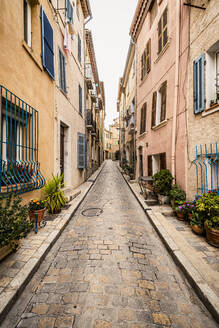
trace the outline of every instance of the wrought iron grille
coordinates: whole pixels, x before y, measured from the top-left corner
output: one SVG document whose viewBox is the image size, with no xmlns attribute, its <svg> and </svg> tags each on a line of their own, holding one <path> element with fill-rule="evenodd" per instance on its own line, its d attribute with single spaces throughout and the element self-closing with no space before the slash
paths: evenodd
<svg viewBox="0 0 219 328">
<path fill-rule="evenodd" d="M 219 195 L 219 160 L 218 143 L 216 142 L 215 144 L 205 145 L 196 146 L 196 158 L 193 163 L 195 164 L 196 168 L 197 193 L 199 195 L 204 193 L 208 193 L 210 191 L 216 191 Z"/>
<path fill-rule="evenodd" d="M 38 142 L 39 120 L 38 110 L 36 110 L 6 88 L 0 85 L 0 169 L 0 196 L 6 196 L 10 192 L 18 194 L 27 192 L 36 189 L 42 188 L 46 181 L 40 171 L 40 164 L 38 160 Z"/>
</svg>

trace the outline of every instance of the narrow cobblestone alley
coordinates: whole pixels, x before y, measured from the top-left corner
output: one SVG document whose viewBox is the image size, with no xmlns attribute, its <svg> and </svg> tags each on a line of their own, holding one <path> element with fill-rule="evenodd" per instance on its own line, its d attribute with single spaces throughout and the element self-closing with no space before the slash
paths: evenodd
<svg viewBox="0 0 219 328">
<path fill-rule="evenodd" d="M 125 182 L 116 166 L 112 161 L 107 161 L 105 166 L 96 183 L 59 239 L 45 259 L 29 284 L 2 324 L 2 328 L 16 327 L 23 328 L 45 327 L 50 328 L 58 327 L 67 328 L 153 328 L 157 327 L 208 328 L 218 327 L 180 274 L 176 266 L 148 221 L 146 216 Z M 96 217 L 93 209 L 87 217 L 85 210 L 100 208 Z"/>
</svg>

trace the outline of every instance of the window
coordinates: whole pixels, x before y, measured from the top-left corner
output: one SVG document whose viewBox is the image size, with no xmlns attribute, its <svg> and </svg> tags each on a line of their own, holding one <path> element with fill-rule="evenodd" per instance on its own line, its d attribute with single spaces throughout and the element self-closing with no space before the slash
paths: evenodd
<svg viewBox="0 0 219 328">
<path fill-rule="evenodd" d="M 194 81 L 193 79 L 194 87 L 194 113 L 197 114 L 203 111 L 204 109 L 204 54 L 202 54 L 199 58 L 194 61 L 193 65 Z"/>
<path fill-rule="evenodd" d="M 65 58 L 63 54 L 59 48 L 59 85 L 63 92 L 64 90 L 65 94 L 67 92 L 66 87 L 66 77 L 65 62 Z"/>
<path fill-rule="evenodd" d="M 68 22 L 74 23 L 73 22 L 73 7 L 70 1 L 71 0 L 66 0 L 66 6 L 65 4 L 66 10 L 66 16 L 68 20 Z"/>
<path fill-rule="evenodd" d="M 86 139 L 85 135 L 86 134 L 78 133 L 78 145 L 77 149 L 78 159 L 78 169 L 82 169 L 86 168 Z"/>
<path fill-rule="evenodd" d="M 78 59 L 81 64 L 81 39 L 78 33 Z"/>
<path fill-rule="evenodd" d="M 158 91 L 153 93 L 152 104 L 152 125 L 151 123 L 152 128 L 157 125 L 164 121 L 166 118 L 166 98 L 167 82 L 165 81 L 161 86 L 159 90 Z"/>
<path fill-rule="evenodd" d="M 80 85 L 79 86 L 79 113 L 82 114 L 82 89 Z"/>
<path fill-rule="evenodd" d="M 150 11 L 150 27 L 152 26 L 157 14 L 158 7 L 157 4 L 157 0 L 153 0 L 155 1 L 152 1 L 149 11 Z"/>
<path fill-rule="evenodd" d="M 31 24 L 31 6 L 28 0 L 23 0 L 24 18 L 24 40 L 30 48 L 32 45 L 32 41 Z"/>
<path fill-rule="evenodd" d="M 159 21 L 158 26 L 158 54 L 160 53 L 167 43 L 168 39 L 168 34 L 167 25 L 168 27 L 167 20 L 167 7 L 164 11 L 164 12 Z"/>
<path fill-rule="evenodd" d="M 80 19 L 79 6 L 80 4 L 79 0 L 77 0 L 76 9 L 78 19 Z"/>
<path fill-rule="evenodd" d="M 42 43 L 42 64 L 45 69 L 52 78 L 54 79 L 55 75 L 54 74 L 54 61 L 53 34 L 53 30 L 45 13 L 42 7 L 41 8 L 41 23 Z"/>
<path fill-rule="evenodd" d="M 141 111 L 141 115 L 140 130 L 140 134 L 144 133 L 146 130 L 146 117 L 147 105 L 146 103 L 142 106 Z"/>
<path fill-rule="evenodd" d="M 206 76 L 205 80 L 206 86 L 206 106 L 207 108 L 212 107 L 219 104 L 219 41 L 218 41 L 210 47 L 206 54 L 206 68 L 205 72 Z"/>
<path fill-rule="evenodd" d="M 0 196 L 6 196 L 11 191 L 15 193 L 23 193 L 32 190 L 42 188 L 45 182 L 45 181 L 40 171 L 40 165 L 38 161 L 38 124 L 39 120 L 38 113 L 35 109 L 26 103 L 21 99 L 2 86 L 0 86 L 0 108 L 1 106 L 0 120 Z"/>
<path fill-rule="evenodd" d="M 151 40 L 150 38 L 146 45 L 146 48 L 143 53 L 141 57 L 141 80 L 143 80 L 147 73 L 148 74 L 150 72 L 151 66 Z"/>
<path fill-rule="evenodd" d="M 166 153 L 161 153 L 159 154 L 153 155 L 149 155 L 148 158 L 148 176 L 152 176 L 163 169 L 166 169 Z"/>
</svg>

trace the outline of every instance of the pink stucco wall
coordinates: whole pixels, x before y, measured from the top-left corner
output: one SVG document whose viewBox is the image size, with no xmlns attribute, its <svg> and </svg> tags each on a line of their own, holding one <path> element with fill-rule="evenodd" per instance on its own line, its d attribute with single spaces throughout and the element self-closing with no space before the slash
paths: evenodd
<svg viewBox="0 0 219 328">
<path fill-rule="evenodd" d="M 144 22 L 137 40 L 137 69 L 138 73 L 137 78 L 137 136 L 136 144 L 137 148 L 137 176 L 139 176 L 139 163 L 138 148 L 142 145 L 143 153 L 143 174 L 148 176 L 147 156 L 166 152 L 166 162 L 167 168 L 171 170 L 173 114 L 174 100 L 175 74 L 176 44 L 176 1 L 164 0 L 158 6 L 158 13 L 150 29 L 150 14 L 148 13 Z M 184 94 L 186 91 L 186 65 L 188 56 L 187 52 L 188 34 L 188 9 L 181 2 L 180 42 L 180 60 L 179 83 L 179 90 L 177 110 L 176 147 L 176 182 L 185 190 L 185 152 L 186 148 L 185 139 L 186 105 Z M 161 126 L 153 130 L 151 129 L 152 109 L 152 98 L 153 92 L 158 90 L 164 81 L 167 81 L 166 116 L 166 122 Z M 166 6 L 168 6 L 168 44 L 164 53 L 158 56 L 158 22 Z M 141 82 L 141 56 L 145 48 L 147 42 L 151 37 L 151 69 L 147 76 Z M 146 101 L 147 103 L 146 134 L 139 135 L 140 130 L 141 108 Z"/>
</svg>

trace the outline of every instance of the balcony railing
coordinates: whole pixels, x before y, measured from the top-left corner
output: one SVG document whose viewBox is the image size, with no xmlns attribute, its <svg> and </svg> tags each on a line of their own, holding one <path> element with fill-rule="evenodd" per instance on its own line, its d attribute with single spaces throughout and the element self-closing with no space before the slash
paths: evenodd
<svg viewBox="0 0 219 328">
<path fill-rule="evenodd" d="M 91 111 L 89 110 L 88 109 L 87 114 L 86 125 L 88 129 L 92 129 L 93 127 L 93 115 Z"/>
<path fill-rule="evenodd" d="M 93 76 L 91 64 L 86 64 L 85 67 L 85 76 L 88 89 L 93 89 L 93 82 L 92 84 Z"/>
<path fill-rule="evenodd" d="M 17 96 L 4 87 L 0 85 L 0 196 L 7 196 L 8 192 L 18 193 L 16 194 L 23 193 L 36 189 L 42 188 L 45 184 L 45 180 L 40 171 L 40 164 L 38 160 L 38 144 L 39 122 L 39 112 L 29 105 Z"/>
</svg>

